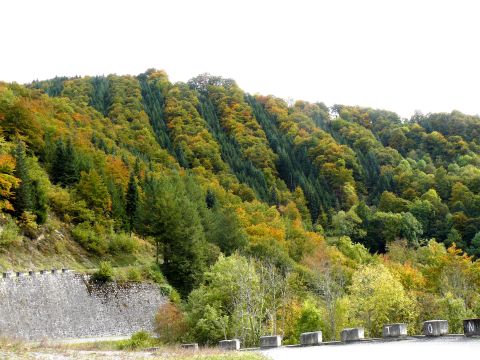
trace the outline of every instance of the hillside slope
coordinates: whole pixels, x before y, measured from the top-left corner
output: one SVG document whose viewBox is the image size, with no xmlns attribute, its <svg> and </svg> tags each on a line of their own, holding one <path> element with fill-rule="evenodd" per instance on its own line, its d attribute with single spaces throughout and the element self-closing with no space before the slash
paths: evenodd
<svg viewBox="0 0 480 360">
<path fill-rule="evenodd" d="M 479 287 L 477 257 L 480 253 L 480 118 L 460 113 L 417 115 L 408 120 L 384 110 L 298 101 L 290 106 L 279 97 L 245 94 L 233 80 L 203 74 L 185 83 L 171 83 L 164 71 L 150 70 L 137 76 L 62 78 L 34 82 L 26 86 L 0 82 L 0 268 L 35 268 L 52 264 L 94 269 L 102 259 L 111 261 L 115 266 L 128 266 L 126 277 L 137 279 L 145 275 L 156 279 L 164 277 L 189 303 L 187 312 L 194 323 L 206 315 L 198 309 L 209 304 L 220 304 L 215 317 L 225 314 L 234 323 L 233 300 L 209 298 L 208 289 L 215 284 L 215 272 L 224 273 L 238 265 L 255 273 L 278 271 L 282 279 L 294 275 L 290 308 L 297 313 L 282 314 L 277 295 L 273 294 L 273 304 L 252 333 L 244 334 L 248 344 L 265 327 L 278 327 L 282 317 L 284 334 L 299 330 L 286 319 L 310 308 L 299 300 L 319 293 L 324 312 L 319 315 L 334 338 L 343 315 L 343 296 L 363 296 L 360 277 L 373 279 L 374 284 L 398 282 L 409 310 L 402 315 L 420 322 L 419 315 L 410 304 L 416 303 L 423 313 L 441 314 L 448 306 L 440 302 L 446 295 L 466 313 L 480 310 L 478 299 L 465 290 Z M 196 328 L 202 342 L 209 342 L 224 331 L 215 325 L 215 335 Z M 363 314 L 347 315 L 361 322 Z"/>
</svg>

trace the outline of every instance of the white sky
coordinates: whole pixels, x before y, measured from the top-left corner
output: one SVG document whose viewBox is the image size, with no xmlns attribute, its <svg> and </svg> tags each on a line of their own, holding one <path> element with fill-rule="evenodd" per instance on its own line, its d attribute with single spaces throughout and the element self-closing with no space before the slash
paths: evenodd
<svg viewBox="0 0 480 360">
<path fill-rule="evenodd" d="M 107 1 L 93 0 L 0 0 L 0 80 L 24 82 L 64 75 L 138 74 L 152 67 L 166 70 L 172 81 L 184 81 L 203 72 L 234 78 L 245 91 L 313 101 L 324 101 L 328 106 L 336 103 L 390 109 L 407 118 L 417 109 L 425 113 L 456 109 L 471 114 L 480 113 L 479 89 L 480 79 L 480 2 L 473 0 L 432 1 L 422 0 L 327 0 L 275 0 L 222 0 Z"/>
</svg>

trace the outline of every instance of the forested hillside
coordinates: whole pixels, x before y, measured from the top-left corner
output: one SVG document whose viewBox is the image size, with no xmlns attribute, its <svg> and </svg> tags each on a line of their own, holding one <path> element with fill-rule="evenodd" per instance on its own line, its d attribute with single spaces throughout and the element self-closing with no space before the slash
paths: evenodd
<svg viewBox="0 0 480 360">
<path fill-rule="evenodd" d="M 427 318 L 449 318 L 452 331 L 459 331 L 463 317 L 480 315 L 480 214 L 480 118 L 458 112 L 420 115 L 407 119 L 385 110 L 299 101 L 290 105 L 279 97 L 245 94 L 233 80 L 203 74 L 185 83 L 171 83 L 164 71 L 150 70 L 137 76 L 106 76 L 50 79 L 25 85 L 0 83 L 0 267 L 38 267 L 47 259 L 70 261 L 86 268 L 95 267 L 103 260 L 127 268 L 127 280 L 147 278 L 161 283 L 173 300 L 158 319 L 159 329 L 169 328 L 167 342 L 187 338 L 211 344 L 225 337 L 240 337 L 248 346 L 265 333 L 282 333 L 286 341 L 294 341 L 300 332 L 322 328 L 326 339 L 334 339 L 343 326 L 361 324 L 371 336 L 379 335 L 383 323 L 405 321 L 414 330 Z"/>
</svg>

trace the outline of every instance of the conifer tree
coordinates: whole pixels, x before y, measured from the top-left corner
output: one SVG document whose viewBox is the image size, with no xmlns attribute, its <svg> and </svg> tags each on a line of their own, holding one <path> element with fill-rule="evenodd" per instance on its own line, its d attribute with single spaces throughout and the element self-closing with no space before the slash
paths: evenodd
<svg viewBox="0 0 480 360">
<path fill-rule="evenodd" d="M 19 186 L 16 190 L 15 197 L 14 206 L 17 216 L 19 216 L 25 211 L 29 211 L 33 210 L 34 206 L 34 191 L 31 178 L 29 174 L 25 150 L 25 146 L 23 142 L 19 141 L 14 152 L 16 162 L 15 175 L 21 181 Z"/>
<path fill-rule="evenodd" d="M 63 179 L 64 185 L 69 186 L 73 185 L 79 181 L 80 175 L 77 158 L 71 139 L 68 139 L 65 150 L 65 159 L 66 161 L 64 169 L 64 174 Z"/>
<path fill-rule="evenodd" d="M 126 199 L 124 190 L 122 186 L 111 181 L 108 184 L 108 188 L 111 196 L 111 200 L 112 204 L 111 207 L 111 211 L 112 215 L 115 220 L 115 225 L 116 229 L 129 230 L 129 221 L 126 212 Z"/>
<path fill-rule="evenodd" d="M 57 142 L 51 171 L 52 175 L 52 181 L 57 184 L 64 186 L 69 186 L 73 185 L 78 182 L 80 176 L 79 172 L 78 163 L 73 145 L 71 140 L 68 139 L 66 146 L 62 140 L 58 140 Z"/>
<path fill-rule="evenodd" d="M 182 179 L 177 177 L 172 179 L 149 179 L 145 185 L 145 196 L 138 211 L 141 234 L 154 237 L 157 247 L 157 254 L 162 251 L 163 258 L 162 271 L 170 283 L 180 292 L 182 296 L 186 296 L 200 281 L 205 267 L 205 249 L 206 243 L 204 231 L 195 205 L 186 193 Z"/>
<path fill-rule="evenodd" d="M 51 170 L 51 174 L 52 182 L 56 184 L 62 184 L 63 176 L 63 170 L 65 166 L 66 161 L 65 146 L 62 140 L 60 139 L 55 143 L 55 148 Z"/>
<path fill-rule="evenodd" d="M 217 201 L 215 195 L 212 190 L 208 189 L 207 192 L 205 200 L 206 202 L 207 208 L 211 209 L 215 207 Z"/>
<path fill-rule="evenodd" d="M 36 216 L 36 222 L 40 224 L 46 223 L 47 215 L 47 198 L 44 190 L 41 186 L 39 180 L 32 180 L 33 200 L 33 211 Z"/>
<path fill-rule="evenodd" d="M 137 183 L 133 172 L 130 177 L 127 189 L 126 200 L 126 212 L 128 223 L 128 229 L 131 233 L 134 229 L 134 225 L 139 199 L 139 195 Z"/>
</svg>

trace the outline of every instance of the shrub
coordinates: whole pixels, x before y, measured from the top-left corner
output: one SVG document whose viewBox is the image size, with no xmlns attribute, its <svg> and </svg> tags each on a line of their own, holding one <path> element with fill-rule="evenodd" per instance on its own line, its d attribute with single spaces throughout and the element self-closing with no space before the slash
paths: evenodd
<svg viewBox="0 0 480 360">
<path fill-rule="evenodd" d="M 140 269 L 136 267 L 129 267 L 129 269 L 127 271 L 127 280 L 129 281 L 138 282 L 142 281 L 143 277 L 142 273 Z"/>
<path fill-rule="evenodd" d="M 25 235 L 32 239 L 36 238 L 38 235 L 38 225 L 36 221 L 37 220 L 37 216 L 31 212 L 29 211 L 24 211 L 21 215 L 19 219 L 20 226 L 21 226 L 23 230 Z"/>
<path fill-rule="evenodd" d="M 20 229 L 18 227 L 15 223 L 13 219 L 9 218 L 7 220 L 0 229 L 0 248 L 7 248 L 11 246 L 17 246 L 21 244 L 22 238 L 20 233 Z"/>
<path fill-rule="evenodd" d="M 75 200 L 66 189 L 64 189 L 59 186 L 52 186 L 52 190 L 47 195 L 49 204 L 54 212 L 62 219 L 67 222 L 71 222 L 78 223 L 86 221 L 95 221 L 95 216 L 93 210 L 87 208 L 87 206 L 84 200 Z"/>
<path fill-rule="evenodd" d="M 123 233 L 112 233 L 110 237 L 109 245 L 109 249 L 110 253 L 115 254 L 131 254 L 138 248 L 138 244 L 137 240 L 133 237 L 127 234 Z"/>
<path fill-rule="evenodd" d="M 155 332 L 158 334 L 159 338 L 162 342 L 167 344 L 179 342 L 185 335 L 187 331 L 187 324 L 184 315 L 177 305 L 171 302 L 168 302 L 160 307 L 158 312 L 155 318 Z"/>
<path fill-rule="evenodd" d="M 322 328 L 322 318 L 321 313 L 317 306 L 311 301 L 305 301 L 301 309 L 300 317 L 298 319 L 295 327 L 296 331 L 297 339 L 301 333 L 307 332 L 318 331 Z"/>
<path fill-rule="evenodd" d="M 94 252 L 100 255 L 104 255 L 108 247 L 108 244 L 104 236 L 95 230 L 89 222 L 83 222 L 74 227 L 72 231 L 72 234 L 75 240 L 81 244 L 86 250 Z"/>
<path fill-rule="evenodd" d="M 99 269 L 92 276 L 92 281 L 99 282 L 103 283 L 112 281 L 114 276 L 114 270 L 110 262 L 106 261 L 101 261 L 100 264 Z"/>
<path fill-rule="evenodd" d="M 129 349 L 134 349 L 145 348 L 153 346 L 156 344 L 157 340 L 151 336 L 148 332 L 144 331 L 140 331 L 133 334 L 130 339 L 126 341 L 121 343 L 118 347 L 120 350 Z"/>
</svg>

